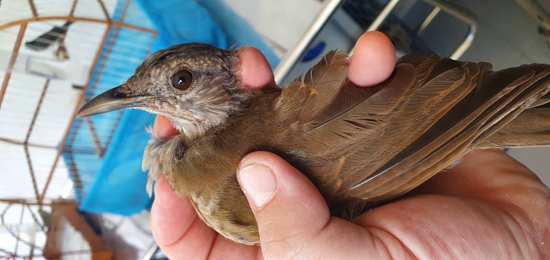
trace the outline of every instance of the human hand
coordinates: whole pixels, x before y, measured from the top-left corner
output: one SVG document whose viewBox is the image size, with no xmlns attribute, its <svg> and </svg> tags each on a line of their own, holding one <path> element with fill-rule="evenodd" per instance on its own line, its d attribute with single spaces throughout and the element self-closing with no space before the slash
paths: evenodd
<svg viewBox="0 0 550 260">
<path fill-rule="evenodd" d="M 460 258 L 531 259 L 549 257 L 550 233 L 550 192 L 530 171 L 500 151 L 475 151 L 465 157 L 461 163 L 450 171 L 437 175 L 411 195 L 403 199 L 371 210 L 352 222 L 330 216 L 325 202 L 317 190 L 306 177 L 276 155 L 264 152 L 256 152 L 248 155 L 241 162 L 238 177 L 258 221 L 261 243 L 260 247 L 240 245 L 226 239 L 207 227 L 197 216 L 188 199 L 178 197 L 161 177 L 158 181 L 155 200 L 152 210 L 152 229 L 156 241 L 164 252 L 172 259 L 250 259 L 325 258 L 329 259 L 438 258 Z M 379 33 L 368 33 L 360 39 L 351 61 L 348 78 L 358 85 L 369 86 L 381 82 L 390 75 L 394 65 L 393 47 L 387 38 Z M 271 72 L 263 56 L 255 50 L 249 48 L 241 51 L 241 79 L 246 88 L 259 88 L 269 85 L 273 79 Z M 177 134 L 165 118 L 157 117 L 154 129 L 155 134 L 161 137 L 167 137 Z"/>
</svg>

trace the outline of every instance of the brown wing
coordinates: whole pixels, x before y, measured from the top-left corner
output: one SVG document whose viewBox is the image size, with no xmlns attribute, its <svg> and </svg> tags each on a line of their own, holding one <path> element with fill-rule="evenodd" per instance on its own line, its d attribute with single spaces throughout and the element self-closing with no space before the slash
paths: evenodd
<svg viewBox="0 0 550 260">
<path fill-rule="evenodd" d="M 345 55 L 332 53 L 310 72 L 307 77 L 285 89 L 278 102 L 282 119 L 299 122 L 292 126 L 296 131 L 294 135 L 301 140 L 294 149 L 307 156 L 307 160 L 300 161 L 301 167 L 320 188 L 330 202 L 338 203 L 357 200 L 375 203 L 395 197 L 414 188 L 461 157 L 466 152 L 512 120 L 526 108 L 535 104 L 550 88 L 550 65 L 532 65 L 491 73 L 489 63 L 466 63 L 432 57 L 407 56 L 400 60 L 392 77 L 386 82 L 374 88 L 358 89 L 345 79 L 347 67 Z M 290 104 L 303 104 L 295 108 Z"/>
<path fill-rule="evenodd" d="M 520 114 L 520 115 L 511 122 L 479 144 L 478 147 L 483 148 L 501 148 L 522 147 L 545 146 L 550 146 L 550 107 L 537 107 L 528 109 Z"/>
</svg>

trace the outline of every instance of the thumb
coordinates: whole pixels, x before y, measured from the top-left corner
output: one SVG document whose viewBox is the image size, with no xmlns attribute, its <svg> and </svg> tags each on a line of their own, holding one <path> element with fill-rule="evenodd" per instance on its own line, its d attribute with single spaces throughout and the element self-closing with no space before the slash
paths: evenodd
<svg viewBox="0 0 550 260">
<path fill-rule="evenodd" d="M 314 185 L 296 169 L 281 158 L 268 152 L 255 152 L 248 155 L 242 160 L 239 168 L 238 177 L 241 186 L 257 219 L 263 255 L 267 258 L 273 257 L 278 258 L 285 254 L 294 252 L 320 233 L 330 220 L 330 214 L 324 199 Z"/>
</svg>

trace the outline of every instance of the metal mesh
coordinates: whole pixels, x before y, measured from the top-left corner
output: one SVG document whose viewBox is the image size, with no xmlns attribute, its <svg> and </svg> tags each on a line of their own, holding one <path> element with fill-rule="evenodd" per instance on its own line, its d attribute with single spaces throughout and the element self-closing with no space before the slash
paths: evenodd
<svg viewBox="0 0 550 260">
<path fill-rule="evenodd" d="M 121 113 L 113 113 L 91 119 L 75 119 L 76 112 L 83 101 L 101 91 L 113 87 L 112 83 L 124 81 L 145 55 L 149 53 L 156 33 L 150 26 L 143 26 L 134 2 L 129 0 L 65 0 L 61 1 L 43 0 L 2 0 L 0 4 L 0 166 L 4 175 L 0 187 L 0 258 L 29 258 L 42 255 L 48 229 L 52 203 L 62 197 L 70 197 L 74 194 L 77 200 L 86 192 L 86 184 L 91 181 L 102 157 L 110 144 L 121 117 Z M 91 253 L 87 252 L 65 252 L 72 254 Z M 133 55 L 124 54 L 125 49 Z"/>
</svg>

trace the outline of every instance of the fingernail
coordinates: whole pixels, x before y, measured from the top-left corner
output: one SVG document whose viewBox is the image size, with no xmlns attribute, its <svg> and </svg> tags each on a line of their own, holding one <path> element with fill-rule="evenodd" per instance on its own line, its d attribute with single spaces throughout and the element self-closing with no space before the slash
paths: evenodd
<svg viewBox="0 0 550 260">
<path fill-rule="evenodd" d="M 243 190 L 247 197 L 252 200 L 256 208 L 261 208 L 271 201 L 275 194 L 277 186 L 276 179 L 271 169 L 263 164 L 249 164 L 239 169 L 238 179 Z"/>
</svg>

